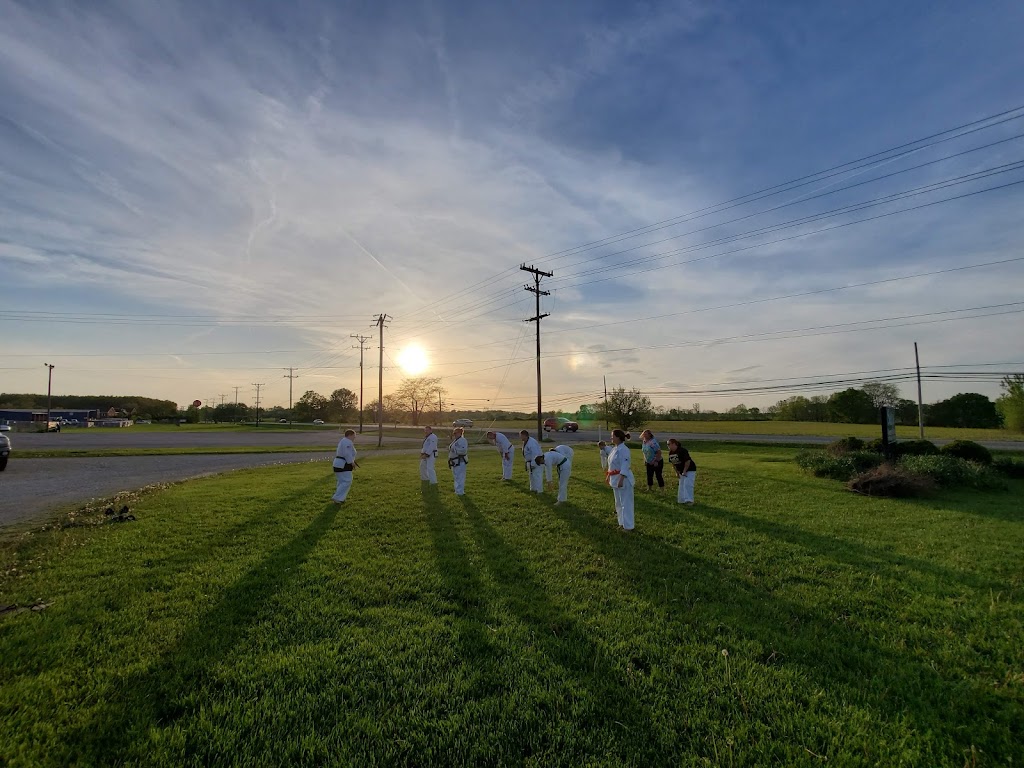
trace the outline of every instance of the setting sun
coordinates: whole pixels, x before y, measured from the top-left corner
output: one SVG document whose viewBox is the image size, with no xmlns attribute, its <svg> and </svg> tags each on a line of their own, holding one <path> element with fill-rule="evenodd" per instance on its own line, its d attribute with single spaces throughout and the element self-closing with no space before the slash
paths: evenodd
<svg viewBox="0 0 1024 768">
<path fill-rule="evenodd" d="M 398 356 L 397 361 L 404 373 L 412 376 L 416 376 L 426 371 L 429 366 L 429 361 L 426 353 L 423 348 L 417 345 L 412 345 L 403 349 Z"/>
</svg>

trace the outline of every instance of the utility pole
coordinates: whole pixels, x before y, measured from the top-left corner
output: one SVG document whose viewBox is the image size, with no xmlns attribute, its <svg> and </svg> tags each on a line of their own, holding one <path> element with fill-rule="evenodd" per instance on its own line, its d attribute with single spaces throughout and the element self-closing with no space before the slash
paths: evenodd
<svg viewBox="0 0 1024 768">
<path fill-rule="evenodd" d="M 605 430 L 610 432 L 609 421 L 608 406 L 608 402 L 607 383 L 606 376 L 603 376 L 604 388 L 604 401 L 605 423 Z"/>
<path fill-rule="evenodd" d="M 293 368 L 288 368 L 288 373 L 282 377 L 289 379 L 289 426 L 292 422 L 292 388 L 293 380 L 298 377 Z"/>
<path fill-rule="evenodd" d="M 49 424 L 51 416 L 51 403 L 52 381 L 52 371 L 55 365 L 46 363 L 43 365 L 48 368 L 48 383 L 47 406 L 47 422 L 45 430 L 49 432 Z"/>
<path fill-rule="evenodd" d="M 350 334 L 351 337 L 358 340 L 360 353 L 360 384 L 359 407 L 359 427 L 358 432 L 362 435 L 363 429 L 363 364 L 365 344 L 371 337 L 354 334 Z"/>
<path fill-rule="evenodd" d="M 919 431 L 920 439 L 924 439 L 923 407 L 922 396 L 922 389 L 919 359 L 917 342 L 914 342 L 915 360 L 916 373 L 917 377 L 918 401 Z"/>
<path fill-rule="evenodd" d="M 237 409 L 238 401 L 238 394 L 240 387 L 238 386 L 234 386 L 233 388 L 235 391 L 235 398 L 234 403 Z"/>
<path fill-rule="evenodd" d="M 254 383 L 253 385 L 256 389 L 256 426 L 258 427 L 260 423 L 260 391 L 261 387 L 266 386 L 264 383 Z"/>
<path fill-rule="evenodd" d="M 378 383 L 379 387 L 378 396 L 378 448 L 382 447 L 383 429 L 383 339 L 383 332 L 386 322 L 394 318 L 384 313 L 378 315 L 375 323 L 378 329 L 379 339 L 379 369 Z"/>
<path fill-rule="evenodd" d="M 228 396 L 225 394 L 221 394 L 220 397 L 220 401 L 221 399 L 220 405 L 223 406 L 224 404 L 225 398 Z"/>
<path fill-rule="evenodd" d="M 541 291 L 539 286 L 542 277 L 552 277 L 553 273 L 540 270 L 533 266 L 528 267 L 524 264 L 519 268 L 534 275 L 534 286 L 527 285 L 523 286 L 527 291 L 535 294 L 536 302 L 536 315 L 532 318 L 526 320 L 523 322 L 536 322 L 536 361 L 537 383 L 537 439 L 539 443 L 543 438 L 542 392 L 541 383 L 541 362 L 540 321 L 551 313 L 540 314 L 540 297 L 551 293 L 547 291 Z"/>
</svg>

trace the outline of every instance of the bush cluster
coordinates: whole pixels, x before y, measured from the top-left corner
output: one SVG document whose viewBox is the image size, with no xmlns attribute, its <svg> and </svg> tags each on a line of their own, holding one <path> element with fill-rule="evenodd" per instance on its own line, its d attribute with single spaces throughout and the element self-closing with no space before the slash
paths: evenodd
<svg viewBox="0 0 1024 768">
<path fill-rule="evenodd" d="M 897 459 L 903 456 L 912 455 L 938 455 L 940 451 L 938 447 L 930 441 L 926 440 L 908 440 L 906 441 L 899 441 L 891 445 L 891 449 L 893 456 Z M 881 438 L 876 438 L 865 444 L 865 450 L 873 451 L 879 453 L 883 453 L 884 447 Z"/>
<path fill-rule="evenodd" d="M 883 459 L 879 454 L 866 451 L 854 451 L 841 455 L 832 455 L 826 451 L 802 451 L 795 457 L 798 465 L 819 477 L 845 481 L 855 474 L 876 467 L 882 463 Z"/>
<path fill-rule="evenodd" d="M 993 460 L 991 468 L 1004 476 L 1013 479 L 1024 479 L 1024 461 L 1018 461 L 1009 457 L 1001 457 Z"/>
<path fill-rule="evenodd" d="M 883 464 L 879 466 L 857 475 L 850 479 L 846 486 L 851 490 L 867 495 L 904 498 L 924 496 L 935 490 L 935 482 L 931 477 L 912 472 L 903 467 L 890 464 Z"/>
<path fill-rule="evenodd" d="M 984 465 L 990 465 L 993 459 L 990 451 L 985 447 L 975 442 L 968 440 L 960 440 L 959 439 L 951 442 L 941 448 L 941 454 L 951 456 Z"/>
<path fill-rule="evenodd" d="M 899 466 L 909 471 L 928 476 L 934 480 L 937 485 L 944 486 L 966 487 L 982 490 L 1005 488 L 1005 483 L 1001 477 L 989 467 L 953 456 L 941 456 L 904 456 L 899 461 Z"/>
<path fill-rule="evenodd" d="M 847 454 L 851 452 L 863 450 L 865 446 L 864 441 L 854 436 L 851 436 L 842 438 L 831 443 L 825 449 L 827 453 L 835 456 L 839 456 Z"/>
</svg>

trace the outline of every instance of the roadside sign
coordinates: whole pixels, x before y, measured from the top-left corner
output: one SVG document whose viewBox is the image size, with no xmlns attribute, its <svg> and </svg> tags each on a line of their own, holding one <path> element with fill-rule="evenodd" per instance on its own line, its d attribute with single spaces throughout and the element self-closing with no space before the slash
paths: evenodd
<svg viewBox="0 0 1024 768">
<path fill-rule="evenodd" d="M 202 404 L 201 400 L 196 399 L 198 400 L 194 400 L 192 405 L 197 408 L 201 407 Z"/>
</svg>

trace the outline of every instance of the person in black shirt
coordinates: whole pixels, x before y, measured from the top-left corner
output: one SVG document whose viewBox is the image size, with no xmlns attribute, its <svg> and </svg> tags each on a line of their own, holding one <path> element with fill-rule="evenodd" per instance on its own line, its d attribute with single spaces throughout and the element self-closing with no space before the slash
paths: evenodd
<svg viewBox="0 0 1024 768">
<path fill-rule="evenodd" d="M 683 504 L 694 505 L 694 486 L 697 467 L 687 449 L 681 445 L 677 439 L 671 437 L 668 441 L 669 451 L 669 463 L 675 468 L 679 481 L 679 487 L 677 501 Z"/>
</svg>

